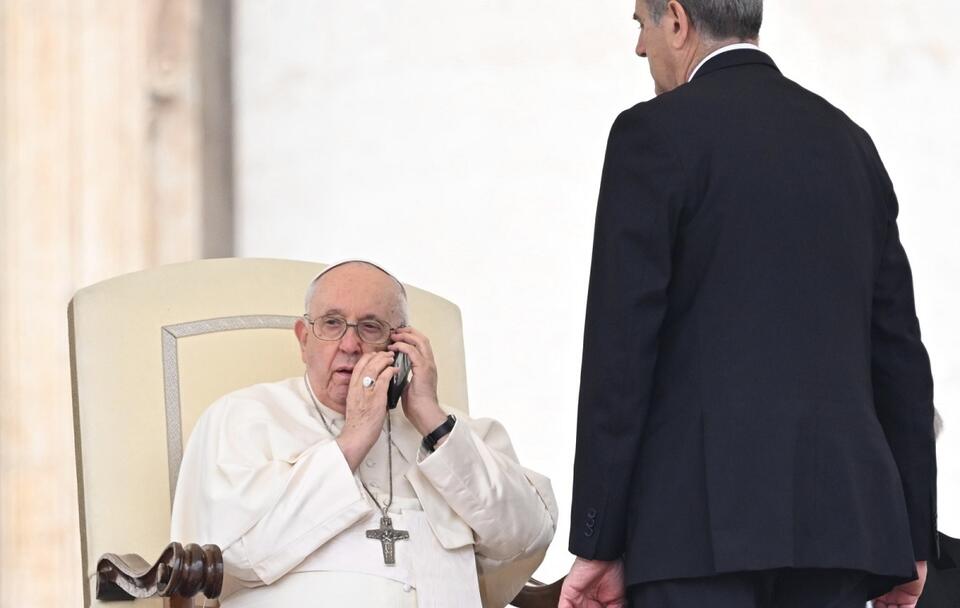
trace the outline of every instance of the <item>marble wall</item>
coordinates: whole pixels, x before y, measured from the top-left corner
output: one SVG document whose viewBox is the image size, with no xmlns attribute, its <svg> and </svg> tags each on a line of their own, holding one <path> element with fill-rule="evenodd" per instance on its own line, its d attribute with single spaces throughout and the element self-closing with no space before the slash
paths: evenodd
<svg viewBox="0 0 960 608">
<path fill-rule="evenodd" d="M 229 159 L 228 37 L 229 7 L 224 0 L 197 3 L 190 0 L 0 0 L 0 608 L 19 606 L 80 606 L 83 596 L 66 306 L 77 289 L 117 275 L 167 263 L 228 254 L 232 248 Z M 115 547 L 117 553 L 130 552 L 130 547 Z"/>
<path fill-rule="evenodd" d="M 377 3 L 238 0 L 235 20 L 237 255 L 329 260 L 359 256 L 381 261 L 407 281 L 450 298 L 463 308 L 472 412 L 504 420 L 525 463 L 551 476 L 561 507 L 560 530 L 538 577 L 551 580 L 565 573 L 571 561 L 566 545 L 583 314 L 596 196 L 607 132 L 617 112 L 653 95 L 646 62 L 633 54 L 637 29 L 629 0 L 425 1 Z M 901 233 L 914 267 L 919 314 L 932 361 L 946 429 L 941 442 L 941 529 L 960 536 L 960 361 L 960 323 L 952 305 L 960 293 L 960 245 L 953 234 L 959 222 L 957 172 L 960 166 L 956 101 L 960 86 L 960 46 L 951 27 L 960 15 L 957 3 L 935 0 L 922 9 L 892 0 L 768 2 L 761 43 L 788 76 L 833 101 L 873 135 L 896 185 L 901 203 Z"/>
</svg>

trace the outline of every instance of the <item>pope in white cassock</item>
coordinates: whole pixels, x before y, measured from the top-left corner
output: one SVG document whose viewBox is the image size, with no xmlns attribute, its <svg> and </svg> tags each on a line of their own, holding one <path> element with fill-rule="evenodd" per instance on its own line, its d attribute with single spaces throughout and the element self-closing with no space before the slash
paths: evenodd
<svg viewBox="0 0 960 608">
<path fill-rule="evenodd" d="M 505 606 L 514 597 L 541 561 L 556 529 L 557 507 L 548 479 L 519 465 L 505 428 L 491 419 L 474 419 L 437 403 L 437 366 L 427 337 L 407 324 L 406 294 L 400 282 L 376 265 L 352 260 L 326 269 L 308 286 L 305 315 L 294 327 L 306 368 L 304 376 L 249 387 L 224 396 L 208 408 L 198 422 L 184 453 L 172 516 L 172 538 L 182 542 L 215 543 L 223 549 L 226 576 L 220 604 L 228 608 L 352 606 L 439 607 Z M 387 412 L 387 393 L 397 352 L 406 353 L 413 369 L 399 408 Z"/>
</svg>

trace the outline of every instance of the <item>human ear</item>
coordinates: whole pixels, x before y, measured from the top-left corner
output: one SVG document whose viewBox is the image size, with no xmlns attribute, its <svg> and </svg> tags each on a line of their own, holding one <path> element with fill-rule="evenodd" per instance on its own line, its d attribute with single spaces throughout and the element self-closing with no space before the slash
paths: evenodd
<svg viewBox="0 0 960 608">
<path fill-rule="evenodd" d="M 684 7 L 677 0 L 671 0 L 668 4 L 665 18 L 669 18 L 671 22 L 670 25 L 671 43 L 674 48 L 680 48 L 685 45 L 689 36 L 691 28 L 691 23 L 689 15 Z"/>
<path fill-rule="evenodd" d="M 294 327 L 294 331 L 300 346 L 302 360 L 304 358 L 306 345 L 309 334 L 306 322 L 301 318 L 296 321 Z"/>
</svg>

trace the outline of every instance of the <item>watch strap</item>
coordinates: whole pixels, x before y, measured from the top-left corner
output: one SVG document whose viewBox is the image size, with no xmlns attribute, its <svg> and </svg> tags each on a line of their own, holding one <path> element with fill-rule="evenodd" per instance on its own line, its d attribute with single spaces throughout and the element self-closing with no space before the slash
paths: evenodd
<svg viewBox="0 0 960 608">
<path fill-rule="evenodd" d="M 435 451 L 438 442 L 452 431 L 456 422 L 456 418 L 452 415 L 448 415 L 446 421 L 424 437 L 422 443 L 422 447 L 429 452 Z"/>
</svg>

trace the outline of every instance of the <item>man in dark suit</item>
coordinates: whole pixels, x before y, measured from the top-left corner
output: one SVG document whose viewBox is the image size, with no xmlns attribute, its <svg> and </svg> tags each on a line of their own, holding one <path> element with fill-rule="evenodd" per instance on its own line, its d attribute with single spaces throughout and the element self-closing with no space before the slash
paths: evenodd
<svg viewBox="0 0 960 608">
<path fill-rule="evenodd" d="M 571 526 L 570 551 L 579 556 L 564 584 L 561 606 L 737 607 L 860 608 L 872 597 L 878 607 L 914 605 L 922 587 L 927 560 L 936 557 L 936 481 L 931 372 L 916 318 L 910 270 L 897 231 L 898 201 L 871 138 L 837 108 L 782 76 L 772 59 L 755 47 L 762 18 L 762 0 L 638 0 L 635 8 L 641 31 L 636 53 L 647 58 L 659 96 L 621 113 L 611 129 L 599 194 L 584 341 Z"/>
</svg>

